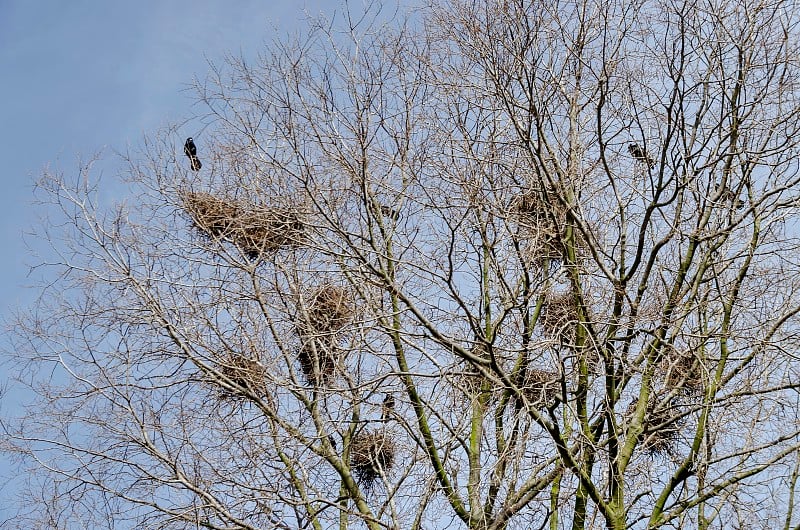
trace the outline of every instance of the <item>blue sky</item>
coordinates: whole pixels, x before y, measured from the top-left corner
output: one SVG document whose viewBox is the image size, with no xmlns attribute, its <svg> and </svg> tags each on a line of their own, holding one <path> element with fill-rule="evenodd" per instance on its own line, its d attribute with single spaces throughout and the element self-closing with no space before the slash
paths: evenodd
<svg viewBox="0 0 800 530">
<path fill-rule="evenodd" d="M 26 288 L 28 267 L 33 262 L 22 235 L 36 223 L 37 213 L 32 194 L 35 178 L 46 166 L 66 172 L 75 171 L 78 158 L 88 158 L 102 149 L 107 161 L 102 165 L 106 175 L 115 171 L 114 152 L 137 146 L 143 135 L 173 122 L 179 122 L 198 113 L 187 88 L 193 79 L 205 77 L 209 60 L 220 64 L 227 53 L 254 58 L 264 44 L 301 28 L 307 15 L 331 14 L 342 5 L 338 0 L 238 0 L 231 2 L 208 0 L 142 0 L 135 2 L 92 0 L 0 0 L 0 154 L 3 188 L 0 198 L 0 295 L 2 316 L 6 322 L 13 309 L 30 304 L 37 292 Z M 0 490 L 0 525 L 6 517 L 9 495 L 14 486 L 9 465 L 0 459 L 0 480 L 6 484 Z M 4 415 L 16 406 L 14 393 L 3 400 L 0 410 Z M 9 376 L 2 374 L 2 384 Z"/>
<path fill-rule="evenodd" d="M 140 2 L 0 0 L 0 124 L 0 159 L 4 161 L 0 207 L 2 218 L 0 265 L 0 297 L 5 312 L 32 296 L 19 288 L 26 283 L 25 250 L 20 234 L 35 222 L 31 204 L 34 178 L 46 166 L 67 171 L 74 169 L 79 156 L 88 157 L 102 149 L 111 160 L 115 149 L 121 151 L 140 142 L 141 136 L 173 121 L 190 117 L 196 110 L 187 87 L 194 77 L 204 77 L 208 69 L 206 60 L 221 62 L 227 52 L 253 58 L 263 44 L 298 28 L 305 17 L 304 10 L 311 14 L 332 13 L 339 5 L 338 0 L 238 0 L 234 2 L 203 0 L 189 2 L 145 0 Z"/>
</svg>

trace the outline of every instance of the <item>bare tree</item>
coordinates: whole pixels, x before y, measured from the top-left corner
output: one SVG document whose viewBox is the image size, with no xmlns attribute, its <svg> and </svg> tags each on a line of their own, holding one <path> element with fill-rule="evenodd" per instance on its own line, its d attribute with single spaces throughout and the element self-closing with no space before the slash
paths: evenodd
<svg viewBox="0 0 800 530">
<path fill-rule="evenodd" d="M 67 528 L 79 524 L 128 528 L 574 528 L 798 528 L 795 493 L 800 471 L 797 358 L 800 266 L 795 220 L 798 213 L 800 97 L 797 16 L 790 1 L 541 2 L 452 0 L 432 3 L 404 22 L 370 10 L 339 25 L 314 25 L 305 39 L 275 44 L 255 65 L 236 59 L 197 88 L 210 127 L 195 139 L 201 171 L 187 165 L 177 129 L 155 136 L 130 161 L 129 177 L 137 194 L 111 207 L 100 200 L 90 164 L 73 179 L 47 174 L 39 184 L 55 216 L 44 232 L 60 257 L 35 309 L 16 323 L 14 354 L 40 397 L 25 417 L 6 421 L 6 447 L 30 467 L 31 505 L 18 516 L 19 527 Z"/>
</svg>

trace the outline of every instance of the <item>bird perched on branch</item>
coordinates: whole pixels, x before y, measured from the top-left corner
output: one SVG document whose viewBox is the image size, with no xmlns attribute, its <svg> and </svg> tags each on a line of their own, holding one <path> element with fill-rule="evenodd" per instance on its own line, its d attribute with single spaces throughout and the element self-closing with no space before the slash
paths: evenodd
<svg viewBox="0 0 800 530">
<path fill-rule="evenodd" d="M 190 160 L 190 166 L 193 171 L 198 171 L 202 168 L 202 164 L 197 156 L 197 150 L 192 137 L 188 137 L 184 145 L 184 152 Z"/>
<path fill-rule="evenodd" d="M 380 208 L 382 215 L 395 221 L 399 220 L 399 212 L 391 207 L 382 204 Z"/>
<path fill-rule="evenodd" d="M 634 143 L 630 143 L 628 146 L 628 150 L 632 157 L 639 162 L 643 162 L 647 165 L 649 169 L 653 169 L 655 162 L 638 144 Z"/>
<path fill-rule="evenodd" d="M 395 407 L 395 400 L 394 396 L 390 394 L 386 394 L 383 402 L 382 411 L 382 415 L 381 420 L 384 422 L 388 421 Z"/>
<path fill-rule="evenodd" d="M 738 211 L 745 207 L 745 203 L 735 192 L 728 188 L 726 188 L 723 192 L 720 197 L 721 201 L 733 204 Z"/>
</svg>

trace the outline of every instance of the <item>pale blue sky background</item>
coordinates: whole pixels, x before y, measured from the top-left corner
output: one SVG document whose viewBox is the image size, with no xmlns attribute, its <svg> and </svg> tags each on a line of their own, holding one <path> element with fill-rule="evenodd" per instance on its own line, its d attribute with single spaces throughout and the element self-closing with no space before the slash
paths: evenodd
<svg viewBox="0 0 800 530">
<path fill-rule="evenodd" d="M 227 53 L 254 59 L 265 43 L 301 28 L 308 15 L 331 14 L 342 6 L 341 0 L 159 0 L 0 0 L 0 181 L 3 187 L 0 197 L 0 309 L 5 322 L 13 309 L 30 303 L 37 292 L 25 288 L 30 257 L 21 235 L 35 223 L 32 188 L 36 177 L 46 165 L 55 170 L 74 171 L 78 157 L 86 158 L 102 149 L 109 159 L 104 165 L 105 174 L 114 171 L 113 153 L 138 144 L 144 134 L 196 114 L 188 85 L 194 77 L 203 78 L 208 71 L 207 60 L 220 63 Z M 8 463 L 0 459 L 0 526 L 13 508 L 14 477 Z M 20 396 L 13 393 L 0 403 L 0 413 L 4 415 L 15 408 Z M 0 385 L 7 382 L 8 374 L 0 372 Z"/>
</svg>

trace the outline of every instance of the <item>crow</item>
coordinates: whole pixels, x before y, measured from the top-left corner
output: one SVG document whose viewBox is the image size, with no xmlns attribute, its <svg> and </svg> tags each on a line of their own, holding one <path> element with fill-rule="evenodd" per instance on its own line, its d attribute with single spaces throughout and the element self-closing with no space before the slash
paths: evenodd
<svg viewBox="0 0 800 530">
<path fill-rule="evenodd" d="M 385 205 L 381 205 L 380 208 L 383 215 L 395 221 L 399 220 L 399 212 L 391 207 Z"/>
<path fill-rule="evenodd" d="M 383 402 L 382 411 L 382 415 L 381 420 L 384 422 L 388 421 L 390 415 L 395 407 L 395 400 L 394 396 L 390 394 L 386 394 Z"/>
<path fill-rule="evenodd" d="M 628 146 L 628 150 L 631 155 L 635 160 L 646 163 L 649 169 L 653 169 L 655 165 L 655 161 L 636 143 L 630 143 Z"/>
<path fill-rule="evenodd" d="M 198 171 L 202 168 L 202 164 L 196 155 L 197 155 L 197 150 L 192 137 L 188 137 L 184 145 L 184 152 L 190 160 L 190 166 L 193 171 Z"/>
</svg>

